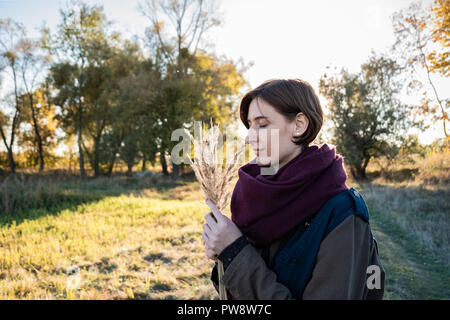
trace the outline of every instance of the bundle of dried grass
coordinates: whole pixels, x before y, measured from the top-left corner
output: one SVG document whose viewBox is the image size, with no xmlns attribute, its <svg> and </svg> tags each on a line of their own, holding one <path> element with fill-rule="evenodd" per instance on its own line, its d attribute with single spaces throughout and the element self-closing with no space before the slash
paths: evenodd
<svg viewBox="0 0 450 320">
<path fill-rule="evenodd" d="M 194 147 L 194 156 L 193 160 L 189 158 L 189 162 L 194 172 L 204 194 L 206 198 L 210 199 L 221 212 L 226 208 L 229 196 L 229 185 L 235 176 L 239 165 L 239 158 L 245 148 L 245 144 L 238 148 L 237 152 L 233 154 L 233 159 L 227 159 L 224 164 L 218 162 L 218 148 L 220 131 L 218 126 L 213 125 L 211 120 L 208 134 L 203 134 L 201 126 L 198 139 L 195 139 L 188 131 L 188 134 Z M 222 277 L 224 272 L 222 263 L 217 261 L 218 267 L 219 289 L 219 295 L 221 300 L 227 300 L 227 295 L 224 287 L 221 282 Z"/>
</svg>

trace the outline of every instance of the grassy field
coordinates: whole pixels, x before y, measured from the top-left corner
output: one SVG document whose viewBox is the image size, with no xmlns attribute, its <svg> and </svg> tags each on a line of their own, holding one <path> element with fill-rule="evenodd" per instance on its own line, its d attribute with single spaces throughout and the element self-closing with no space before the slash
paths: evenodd
<svg viewBox="0 0 450 320">
<path fill-rule="evenodd" d="M 13 216 L 5 215 L 0 218 L 0 299 L 193 299 L 213 299 L 217 293 L 208 280 L 212 264 L 204 254 L 201 238 L 203 216 L 208 210 L 197 183 L 189 180 L 178 183 L 161 183 L 153 180 L 139 181 L 132 178 L 120 177 L 110 181 L 106 178 L 85 182 L 71 182 L 65 186 L 64 191 L 79 194 L 78 198 L 91 200 L 79 204 L 73 203 L 56 207 L 50 210 L 46 208 L 34 209 Z"/>
<path fill-rule="evenodd" d="M 379 244 L 379 251 L 382 263 L 386 271 L 386 286 L 385 299 L 450 299 L 450 276 L 448 243 L 449 217 L 450 207 L 448 202 L 449 196 L 448 188 L 426 187 L 421 186 L 397 187 L 391 185 L 367 184 L 359 187 L 368 205 L 370 212 L 371 225 L 375 236 Z"/>
<path fill-rule="evenodd" d="M 197 182 L 191 176 L 175 182 L 161 178 L 129 178 L 121 176 L 85 180 L 49 176 L 39 179 L 31 176 L 1 185 L 0 246 L 0 299 L 218 299 L 217 294 L 209 279 L 212 262 L 205 256 L 201 238 L 203 216 L 208 210 Z M 358 184 L 350 180 L 348 185 L 359 189 L 369 207 L 373 232 L 378 241 L 381 259 L 386 271 L 386 299 L 450 299 L 449 244 L 449 189 L 447 180 L 424 184 L 422 179 L 390 181 L 377 177 L 370 183 Z"/>
</svg>

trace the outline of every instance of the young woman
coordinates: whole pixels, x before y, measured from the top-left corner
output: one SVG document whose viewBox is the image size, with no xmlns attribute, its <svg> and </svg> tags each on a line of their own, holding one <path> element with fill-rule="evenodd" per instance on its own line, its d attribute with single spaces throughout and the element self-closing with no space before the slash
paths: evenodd
<svg viewBox="0 0 450 320">
<path fill-rule="evenodd" d="M 239 169 L 239 176 L 231 200 L 231 220 L 224 216 L 207 198 L 206 202 L 212 211 L 206 215 L 202 235 L 208 258 L 222 260 L 225 270 L 222 279 L 230 299 L 382 299 L 384 291 L 384 270 L 379 259 L 377 245 L 371 231 L 367 207 L 361 195 L 353 188 L 348 188 L 346 184 L 347 175 L 343 166 L 343 158 L 337 154 L 335 148 L 326 144 L 320 145 L 310 145 L 320 131 L 323 121 L 323 113 L 319 100 L 310 84 L 299 79 L 269 80 L 245 94 L 240 105 L 240 118 L 249 131 L 246 141 L 254 150 L 257 157 Z M 278 168 L 273 174 L 263 175 L 261 169 L 278 164 Z M 216 288 L 218 288 L 216 263 L 211 278 Z"/>
</svg>

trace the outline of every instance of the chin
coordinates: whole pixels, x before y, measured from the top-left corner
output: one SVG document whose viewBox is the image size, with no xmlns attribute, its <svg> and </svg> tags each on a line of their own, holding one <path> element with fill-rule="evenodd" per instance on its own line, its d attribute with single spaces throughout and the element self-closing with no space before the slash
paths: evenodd
<svg viewBox="0 0 450 320">
<path fill-rule="evenodd" d="M 269 157 L 256 157 L 255 159 L 255 163 L 259 166 L 266 167 L 270 167 L 271 163 L 271 158 Z"/>
</svg>

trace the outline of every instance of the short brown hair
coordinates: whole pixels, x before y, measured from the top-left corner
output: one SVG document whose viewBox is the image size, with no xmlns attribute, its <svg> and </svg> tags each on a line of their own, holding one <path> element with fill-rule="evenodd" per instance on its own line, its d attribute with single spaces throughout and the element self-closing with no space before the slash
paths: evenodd
<svg viewBox="0 0 450 320">
<path fill-rule="evenodd" d="M 275 108 L 278 112 L 286 117 L 289 121 L 293 121 L 298 113 L 303 112 L 309 121 L 308 127 L 304 134 L 299 137 L 292 140 L 295 144 L 306 147 L 315 139 L 321 128 L 323 123 L 323 111 L 318 98 L 313 88 L 308 82 L 298 79 L 269 79 L 256 88 L 251 90 L 244 95 L 240 104 L 240 117 L 244 125 L 249 129 L 248 119 L 247 121 L 249 107 L 252 100 L 257 97 L 262 99 Z"/>
</svg>

